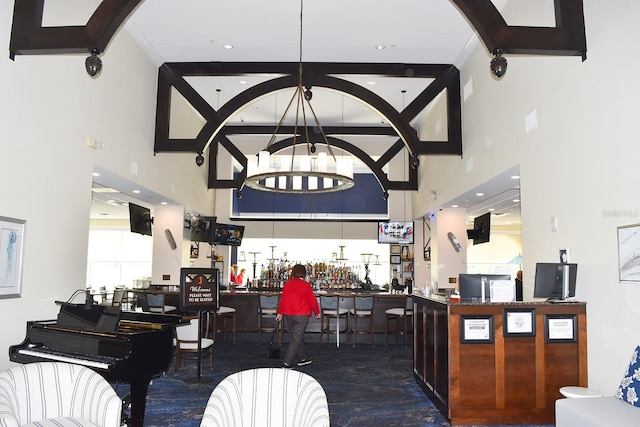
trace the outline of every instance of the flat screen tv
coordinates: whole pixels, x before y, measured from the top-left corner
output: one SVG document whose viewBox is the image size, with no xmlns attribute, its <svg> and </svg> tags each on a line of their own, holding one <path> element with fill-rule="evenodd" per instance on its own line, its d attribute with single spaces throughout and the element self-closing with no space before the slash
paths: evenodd
<svg viewBox="0 0 640 427">
<path fill-rule="evenodd" d="M 380 221 L 378 224 L 378 243 L 397 244 L 414 244 L 414 221 L 390 221 L 386 222 Z"/>
<path fill-rule="evenodd" d="M 474 218 L 474 226 L 472 230 L 467 230 L 467 235 L 468 239 L 473 239 L 473 245 L 490 242 L 491 215 L 489 211 L 488 213 L 482 215 Z"/>
<path fill-rule="evenodd" d="M 152 228 L 153 220 L 150 209 L 131 203 L 128 204 L 129 209 L 130 231 L 134 233 L 151 236 L 152 234 Z"/>
<path fill-rule="evenodd" d="M 223 224 L 217 223 L 215 225 L 212 244 L 215 245 L 240 246 L 243 237 L 244 231 L 244 225 L 227 224 Z"/>
<path fill-rule="evenodd" d="M 534 288 L 534 298 L 545 298 L 549 300 L 563 300 L 567 298 L 575 297 L 577 270 L 577 264 L 549 263 L 537 263 L 536 268 Z"/>
<path fill-rule="evenodd" d="M 505 280 L 510 281 L 512 277 L 508 274 L 466 274 L 464 273 L 459 275 L 459 286 L 460 298 L 462 302 L 482 302 L 482 290 L 484 285 L 484 301 L 489 303 L 491 292 L 491 281 L 496 280 Z"/>
<path fill-rule="evenodd" d="M 199 216 L 193 222 L 191 228 L 191 235 L 190 240 L 196 242 L 205 242 L 210 243 L 213 238 L 213 231 L 215 227 L 216 217 L 211 217 Z"/>
</svg>

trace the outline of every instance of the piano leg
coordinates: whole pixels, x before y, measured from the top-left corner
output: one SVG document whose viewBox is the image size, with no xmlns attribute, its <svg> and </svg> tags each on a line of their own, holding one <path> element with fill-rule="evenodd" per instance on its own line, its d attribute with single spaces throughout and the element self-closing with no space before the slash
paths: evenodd
<svg viewBox="0 0 640 427">
<path fill-rule="evenodd" d="M 151 380 L 138 379 L 130 381 L 131 407 L 131 414 L 129 424 L 130 427 L 143 427 L 144 416 L 146 405 L 146 400 L 149 384 Z"/>
</svg>

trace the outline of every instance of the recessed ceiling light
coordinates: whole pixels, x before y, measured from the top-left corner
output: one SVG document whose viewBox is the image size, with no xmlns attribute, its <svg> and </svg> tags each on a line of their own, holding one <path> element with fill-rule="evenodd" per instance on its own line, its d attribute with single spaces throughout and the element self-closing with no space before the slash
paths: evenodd
<svg viewBox="0 0 640 427">
<path fill-rule="evenodd" d="M 454 204 L 450 207 L 454 208 L 458 208 L 460 206 L 456 204 Z"/>
<path fill-rule="evenodd" d="M 476 196 L 480 197 L 485 195 L 483 194 L 485 193 L 478 192 L 480 193 L 476 193 Z"/>
<path fill-rule="evenodd" d="M 381 50 L 385 49 L 385 46 L 380 44 L 378 45 L 376 45 L 375 48 L 377 50 Z"/>
<path fill-rule="evenodd" d="M 376 84 L 375 81 L 368 81 L 367 84 L 370 85 L 374 85 Z"/>
<path fill-rule="evenodd" d="M 166 205 L 169 203 L 165 202 L 161 202 L 161 205 Z"/>
<path fill-rule="evenodd" d="M 100 176 L 100 173 L 96 172 L 94 172 L 93 171 L 92 176 L 96 177 Z"/>
<path fill-rule="evenodd" d="M 493 212 L 491 211 L 495 211 L 495 208 L 489 208 L 488 211 Z"/>
<path fill-rule="evenodd" d="M 140 190 L 133 190 L 133 193 L 136 194 L 140 194 Z"/>
<path fill-rule="evenodd" d="M 514 199 L 512 200 L 515 204 L 516 203 L 520 202 L 520 199 Z"/>
<path fill-rule="evenodd" d="M 224 46 L 223 44 L 223 48 L 228 50 L 233 49 L 233 45 L 229 44 L 225 44 Z"/>
<path fill-rule="evenodd" d="M 248 82 L 245 80 L 241 80 L 239 83 L 243 85 L 246 85 Z"/>
<path fill-rule="evenodd" d="M 513 175 L 515 176 L 511 176 L 510 178 L 515 180 L 520 179 L 520 176 L 518 175 Z"/>
</svg>

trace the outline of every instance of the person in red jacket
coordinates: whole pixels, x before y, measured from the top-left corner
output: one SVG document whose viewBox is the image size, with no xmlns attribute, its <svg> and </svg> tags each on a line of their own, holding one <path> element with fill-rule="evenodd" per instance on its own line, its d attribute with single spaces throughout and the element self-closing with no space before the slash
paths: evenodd
<svg viewBox="0 0 640 427">
<path fill-rule="evenodd" d="M 283 368 L 292 368 L 294 365 L 294 361 L 297 361 L 297 366 L 309 365 L 312 361 L 305 357 L 304 344 L 305 331 L 308 324 L 309 318 L 313 313 L 319 320 L 320 316 L 320 311 L 316 297 L 313 292 L 310 283 L 305 280 L 306 276 L 306 269 L 304 265 L 297 264 L 292 267 L 291 279 L 284 284 L 278 307 L 276 319 L 279 323 L 283 318 L 292 334 L 292 339 L 285 354 Z"/>
</svg>

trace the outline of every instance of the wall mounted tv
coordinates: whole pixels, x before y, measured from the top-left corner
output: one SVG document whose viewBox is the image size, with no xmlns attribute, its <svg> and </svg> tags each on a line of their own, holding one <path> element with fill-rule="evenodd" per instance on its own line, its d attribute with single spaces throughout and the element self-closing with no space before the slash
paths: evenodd
<svg viewBox="0 0 640 427">
<path fill-rule="evenodd" d="M 491 215 L 489 211 L 488 213 L 482 215 L 474 218 L 474 226 L 472 230 L 467 230 L 467 235 L 468 239 L 472 239 L 474 244 L 488 243 L 490 240 Z"/>
<path fill-rule="evenodd" d="M 390 221 L 386 222 L 380 221 L 378 224 L 378 243 L 397 244 L 414 244 L 414 221 L 405 221 L 397 222 Z"/>
<path fill-rule="evenodd" d="M 152 234 L 152 228 L 153 220 L 150 209 L 131 203 L 128 204 L 129 209 L 130 231 L 134 233 L 151 236 Z"/>
<path fill-rule="evenodd" d="M 546 298 L 549 300 L 563 300 L 567 298 L 575 297 L 577 272 L 577 264 L 549 263 L 536 263 L 536 269 L 534 287 L 534 298 Z"/>
<path fill-rule="evenodd" d="M 244 231 L 244 225 L 225 224 L 217 223 L 215 225 L 212 242 L 213 245 L 240 246 L 243 237 Z"/>
<path fill-rule="evenodd" d="M 216 217 L 198 216 L 192 224 L 191 229 L 191 236 L 190 240 L 196 242 L 204 242 L 211 243 L 213 236 L 213 232 L 215 227 Z"/>
</svg>

